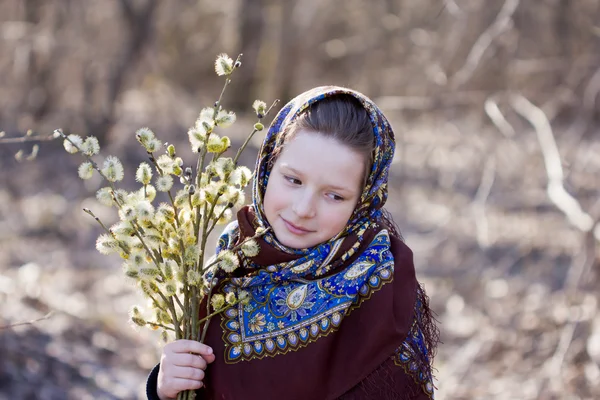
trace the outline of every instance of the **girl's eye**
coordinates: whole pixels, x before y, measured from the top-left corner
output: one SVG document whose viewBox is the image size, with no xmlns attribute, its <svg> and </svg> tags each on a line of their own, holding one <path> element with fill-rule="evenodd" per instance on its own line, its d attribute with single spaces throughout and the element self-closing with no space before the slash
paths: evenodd
<svg viewBox="0 0 600 400">
<path fill-rule="evenodd" d="M 333 200 L 337 202 L 343 201 L 344 199 L 344 198 L 336 194 L 329 194 L 329 197 Z"/>
<path fill-rule="evenodd" d="M 285 180 L 286 180 L 290 183 L 296 185 L 300 185 L 301 183 L 301 181 L 295 178 L 288 176 L 284 176 Z"/>
</svg>

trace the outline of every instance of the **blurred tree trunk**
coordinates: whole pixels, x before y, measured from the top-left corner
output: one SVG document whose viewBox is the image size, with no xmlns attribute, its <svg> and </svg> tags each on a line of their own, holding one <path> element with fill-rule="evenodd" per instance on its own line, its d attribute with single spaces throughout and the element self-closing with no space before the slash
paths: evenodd
<svg viewBox="0 0 600 400">
<path fill-rule="evenodd" d="M 248 110 L 256 93 L 255 89 L 257 65 L 258 57 L 263 37 L 263 33 L 265 24 L 264 9 L 264 0 L 241 0 L 241 4 L 238 9 L 240 25 L 239 38 L 239 48 L 238 53 L 243 53 L 242 63 L 243 67 L 236 74 L 235 78 L 232 82 L 232 91 L 234 95 L 229 102 L 231 108 L 241 110 Z"/>
<path fill-rule="evenodd" d="M 41 0 L 25 0 L 24 4 L 23 2 L 25 16 L 25 20 L 33 24 L 36 24 L 40 22 L 39 11 Z"/>
<path fill-rule="evenodd" d="M 50 21 L 50 26 L 43 26 L 43 10 L 48 6 L 41 0 L 27 0 L 23 3 L 24 19 L 31 26 L 32 41 L 25 46 L 29 46 L 28 55 L 27 70 L 23 72 L 26 77 L 24 84 L 25 88 L 21 93 L 22 99 L 20 109 L 26 110 L 33 120 L 28 122 L 38 121 L 51 112 L 56 96 L 59 92 L 53 85 L 53 70 L 59 54 L 50 43 L 47 48 L 38 49 L 34 44 L 40 37 L 54 37 L 63 24 L 64 20 L 64 14 L 59 6 L 53 7 L 51 15 L 45 15 L 46 19 Z"/>
<path fill-rule="evenodd" d="M 554 22 L 554 30 L 557 41 L 557 48 L 556 50 L 560 58 L 565 58 L 571 61 L 573 55 L 571 49 L 570 41 L 571 37 L 571 30 L 570 24 L 574 21 L 571 21 L 572 16 L 570 12 L 570 7 L 569 0 L 559 0 L 558 6 L 556 8 Z M 557 87 L 564 84 L 565 79 L 569 72 L 570 68 L 566 68 L 560 71 L 555 75 L 555 82 Z"/>
<path fill-rule="evenodd" d="M 97 78 L 97 72 L 94 67 L 94 61 L 88 61 L 84 73 L 84 114 L 87 133 L 97 136 L 101 141 L 110 130 L 116 121 L 115 110 L 118 99 L 124 88 L 124 83 L 128 75 L 142 57 L 145 49 L 153 39 L 154 29 L 154 17 L 158 4 L 158 0 L 148 0 L 141 6 L 133 6 L 136 1 L 128 0 L 120 0 L 119 5 L 129 37 L 123 48 L 121 56 L 111 68 L 107 82 Z M 93 97 L 96 91 L 101 90 L 104 85 L 108 86 L 99 106 L 94 104 Z M 94 60 L 93 55 L 88 60 Z"/>
<path fill-rule="evenodd" d="M 277 97 L 281 99 L 285 102 L 295 96 L 293 85 L 296 74 L 296 70 L 299 63 L 297 57 L 301 53 L 300 44 L 298 38 L 298 28 L 293 17 L 294 11 L 294 2 L 285 1 L 280 4 L 281 34 L 279 40 L 279 51 L 276 70 L 277 82 Z"/>
</svg>

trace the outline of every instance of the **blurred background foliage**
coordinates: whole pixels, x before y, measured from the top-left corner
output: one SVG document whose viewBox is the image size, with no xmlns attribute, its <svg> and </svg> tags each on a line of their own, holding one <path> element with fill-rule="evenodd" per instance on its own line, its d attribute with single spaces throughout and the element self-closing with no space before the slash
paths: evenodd
<svg viewBox="0 0 600 400">
<path fill-rule="evenodd" d="M 389 206 L 415 255 L 418 270 L 440 320 L 443 340 L 436 362 L 440 399 L 591 399 L 600 397 L 600 317 L 598 301 L 600 190 L 600 0 L 369 0 L 291 1 L 261 0 L 94 0 L 3 0 L 0 4 L 0 131 L 6 132 L 0 150 L 0 326 L 0 399 L 135 398 L 142 396 L 146 373 L 158 360 L 159 345 L 153 333 L 129 329 L 126 310 L 139 299 L 121 273 L 117 260 L 97 255 L 93 245 L 99 230 L 80 209 L 86 205 L 110 222 L 115 217 L 92 199 L 100 181 L 81 182 L 76 176 L 77 158 L 67 156 L 58 141 L 40 141 L 40 154 L 35 161 L 19 162 L 12 156 L 59 127 L 68 132 L 99 137 L 107 152 L 123 158 L 131 172 L 145 156 L 132 137 L 136 129 L 147 125 L 186 156 L 186 132 L 201 108 L 215 102 L 223 83 L 214 76 L 213 62 L 217 53 L 244 54 L 243 63 L 225 97 L 225 106 L 237 112 L 241 121 L 229 131 L 235 148 L 250 129 L 252 100 L 286 100 L 311 87 L 328 84 L 348 86 L 365 93 L 379 104 L 394 125 L 399 148 L 391 176 Z M 242 161 L 251 167 L 260 137 Z M 6 326 L 42 317 L 53 314 L 32 324 Z"/>
</svg>

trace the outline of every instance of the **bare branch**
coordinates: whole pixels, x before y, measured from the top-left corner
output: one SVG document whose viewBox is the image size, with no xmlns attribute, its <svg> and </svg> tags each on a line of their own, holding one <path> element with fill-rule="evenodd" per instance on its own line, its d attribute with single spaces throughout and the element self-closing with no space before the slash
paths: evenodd
<svg viewBox="0 0 600 400">
<path fill-rule="evenodd" d="M 499 108 L 497 102 L 491 97 L 486 100 L 484 106 L 485 111 L 488 116 L 504 136 L 508 138 L 511 138 L 516 134 L 512 126 L 506 119 Z"/>
<path fill-rule="evenodd" d="M 600 68 L 598 68 L 590 80 L 586 88 L 584 93 L 583 104 L 585 110 L 594 110 L 595 106 L 596 98 L 600 90 Z"/>
<path fill-rule="evenodd" d="M 587 213 L 583 211 L 581 206 L 577 200 L 564 189 L 564 174 L 560 157 L 549 120 L 541 109 L 533 104 L 522 95 L 518 94 L 511 96 L 510 100 L 511 104 L 515 111 L 530 122 L 535 129 L 542 152 L 548 180 L 547 192 L 551 201 L 565 214 L 570 222 L 579 229 L 584 232 L 590 231 L 594 226 L 594 222 L 591 216 Z"/>
<path fill-rule="evenodd" d="M 512 17 L 518 6 L 521 0 L 506 0 L 496 19 L 493 24 L 488 27 L 479 37 L 471 49 L 463 66 L 454 76 L 451 82 L 454 87 L 462 85 L 470 79 L 481 60 L 485 52 L 490 46 L 496 37 L 512 28 Z"/>
<path fill-rule="evenodd" d="M 444 0 L 444 3 L 445 7 L 451 15 L 455 16 L 461 16 L 464 12 L 457 4 L 454 0 Z"/>
<path fill-rule="evenodd" d="M 491 191 L 495 179 L 496 167 L 495 157 L 492 156 L 488 158 L 485 164 L 479 187 L 475 196 L 473 203 L 473 213 L 477 230 L 477 239 L 478 245 L 482 248 L 487 248 L 490 244 L 488 232 L 488 223 L 485 209 L 487 200 Z"/>
<path fill-rule="evenodd" d="M 0 134 L 0 144 L 8 144 L 21 143 L 33 141 L 48 141 L 56 139 L 53 135 L 42 136 L 40 135 L 28 135 L 17 137 L 4 137 Z"/>
<path fill-rule="evenodd" d="M 32 320 L 25 322 L 16 323 L 3 326 L 0 326 L 0 330 L 7 329 L 11 329 L 18 326 L 31 325 L 43 320 L 45 320 L 51 317 L 54 313 L 54 311 L 51 311 L 44 316 L 40 318 Z"/>
</svg>

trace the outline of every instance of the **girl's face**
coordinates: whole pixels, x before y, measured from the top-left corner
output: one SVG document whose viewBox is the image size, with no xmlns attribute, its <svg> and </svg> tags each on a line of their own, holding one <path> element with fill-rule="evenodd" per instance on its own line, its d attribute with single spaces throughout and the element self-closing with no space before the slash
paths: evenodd
<svg viewBox="0 0 600 400">
<path fill-rule="evenodd" d="M 300 131 L 285 146 L 274 165 L 269 178 L 264 199 L 265 215 L 279 242 L 288 247 L 297 249 L 308 248 L 327 241 L 343 230 L 352 214 L 361 194 L 365 161 L 362 155 L 336 140 L 317 133 Z"/>
</svg>

